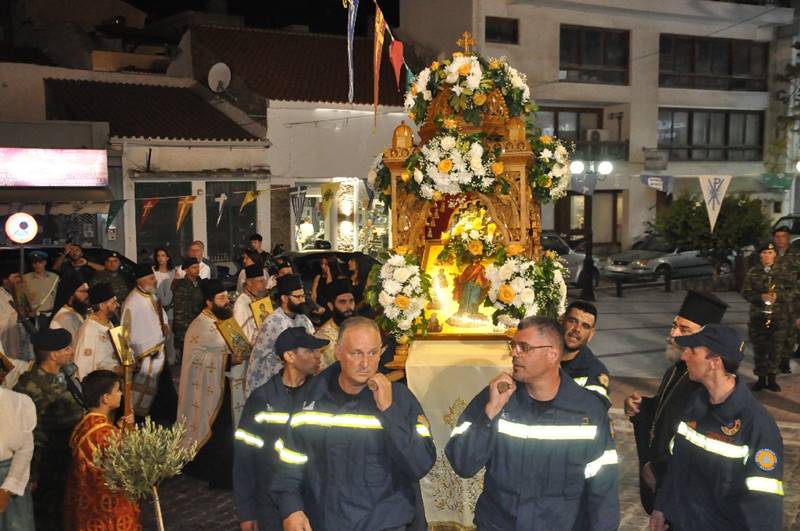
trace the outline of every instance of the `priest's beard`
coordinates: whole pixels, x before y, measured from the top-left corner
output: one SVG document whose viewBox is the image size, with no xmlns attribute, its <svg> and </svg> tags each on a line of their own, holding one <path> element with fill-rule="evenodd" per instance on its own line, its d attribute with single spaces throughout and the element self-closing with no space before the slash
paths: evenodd
<svg viewBox="0 0 800 531">
<path fill-rule="evenodd" d="M 222 320 L 226 320 L 232 317 L 233 313 L 230 305 L 226 305 L 221 307 L 216 305 L 212 305 L 211 311 L 217 319 Z"/>
<path fill-rule="evenodd" d="M 346 312 L 342 312 L 335 308 L 332 311 L 332 317 L 337 326 L 339 326 L 348 318 L 352 317 L 356 315 L 355 311 L 351 310 Z"/>
<path fill-rule="evenodd" d="M 667 337 L 667 343 L 665 349 L 665 356 L 667 360 L 671 363 L 675 363 L 681 360 L 682 353 L 682 349 L 677 345 L 672 337 Z"/>
<path fill-rule="evenodd" d="M 74 298 L 69 304 L 69 306 L 83 317 L 86 317 L 89 308 L 87 303 L 80 301 Z"/>
<path fill-rule="evenodd" d="M 295 304 L 290 299 L 287 305 L 287 309 L 292 313 L 302 315 L 308 314 L 310 311 L 310 306 L 306 302 Z"/>
</svg>

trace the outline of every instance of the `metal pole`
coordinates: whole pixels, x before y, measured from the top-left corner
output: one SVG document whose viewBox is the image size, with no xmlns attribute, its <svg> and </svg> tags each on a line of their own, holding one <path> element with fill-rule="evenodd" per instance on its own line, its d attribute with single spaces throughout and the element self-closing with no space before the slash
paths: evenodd
<svg viewBox="0 0 800 531">
<path fill-rule="evenodd" d="M 587 301 L 596 301 L 594 290 L 594 268 L 592 252 L 593 233 L 592 230 L 592 195 L 584 195 L 584 219 L 585 241 L 585 256 L 583 268 L 583 283 L 580 298 Z"/>
</svg>

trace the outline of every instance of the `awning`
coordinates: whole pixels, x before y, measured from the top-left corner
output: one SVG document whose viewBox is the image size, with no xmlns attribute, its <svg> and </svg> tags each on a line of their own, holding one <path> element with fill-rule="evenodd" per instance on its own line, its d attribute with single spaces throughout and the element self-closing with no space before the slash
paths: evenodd
<svg viewBox="0 0 800 531">
<path fill-rule="evenodd" d="M 23 211 L 33 214 L 44 214 L 46 204 L 50 203 L 50 214 L 91 214 L 106 213 L 113 198 L 111 191 L 107 188 L 83 188 L 49 187 L 47 188 L 0 188 L 0 215 L 6 215 L 15 211 Z"/>
<path fill-rule="evenodd" d="M 769 188 L 765 185 L 762 176 L 734 176 L 727 191 L 727 194 L 741 193 L 750 194 L 760 197 L 780 200 L 784 195 L 784 191 L 779 189 Z M 697 195 L 701 195 L 701 191 L 699 181 L 696 177 L 676 177 L 674 187 L 674 194 L 679 195 L 686 193 Z"/>
</svg>

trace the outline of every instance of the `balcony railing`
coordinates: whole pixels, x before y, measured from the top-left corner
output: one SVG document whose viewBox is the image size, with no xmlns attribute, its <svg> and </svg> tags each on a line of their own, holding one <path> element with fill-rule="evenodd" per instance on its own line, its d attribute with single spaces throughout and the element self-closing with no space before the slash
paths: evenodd
<svg viewBox="0 0 800 531">
<path fill-rule="evenodd" d="M 588 141 L 578 141 L 575 146 L 575 152 L 572 156 L 573 160 L 598 160 L 627 161 L 629 157 L 629 145 L 628 141 L 617 142 L 607 141 L 603 141 L 599 142 L 595 145 Z"/>
</svg>

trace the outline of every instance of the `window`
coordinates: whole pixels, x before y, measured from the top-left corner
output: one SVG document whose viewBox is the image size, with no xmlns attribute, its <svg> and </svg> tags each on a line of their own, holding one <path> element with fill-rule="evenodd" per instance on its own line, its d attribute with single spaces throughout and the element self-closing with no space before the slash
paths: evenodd
<svg viewBox="0 0 800 531">
<path fill-rule="evenodd" d="M 518 30 L 519 22 L 517 19 L 498 17 L 491 17 L 487 16 L 485 19 L 485 42 L 507 44 L 519 44 L 519 34 Z"/>
<path fill-rule="evenodd" d="M 555 108 L 544 107 L 535 113 L 535 127 L 541 130 L 541 134 L 553 136 L 565 141 L 574 143 L 576 148 L 574 158 L 588 159 L 593 158 L 598 158 L 614 160 L 628 160 L 628 141 L 606 139 L 601 141 L 597 147 L 599 151 L 591 152 L 592 146 L 589 131 L 603 128 L 603 109 Z M 617 136 L 612 130 L 612 138 Z"/>
<path fill-rule="evenodd" d="M 628 84 L 629 31 L 562 25 L 560 31 L 560 68 L 565 74 L 564 81 L 613 84 Z"/>
<path fill-rule="evenodd" d="M 174 262 L 180 263 L 180 259 L 193 239 L 192 216 L 197 204 L 191 208 L 180 229 L 176 232 L 176 218 L 178 197 L 192 195 L 192 187 L 191 182 L 140 182 L 135 184 L 136 206 L 135 204 L 136 217 L 135 221 L 137 225 L 136 238 L 138 254 L 137 260 L 150 259 L 155 248 L 166 247 Z M 145 202 L 141 199 L 148 198 L 162 198 L 151 210 L 143 225 L 141 221 Z"/>
<path fill-rule="evenodd" d="M 698 38 L 665 34 L 660 36 L 660 86 L 669 87 L 726 90 L 765 91 L 767 87 L 767 65 L 768 43 L 744 40 L 705 38 Z"/>
<path fill-rule="evenodd" d="M 257 207 L 255 202 L 250 203 L 240 212 L 242 202 L 245 198 L 246 192 L 255 190 L 255 181 L 234 182 L 230 181 L 223 181 L 217 182 L 207 181 L 206 186 L 205 200 L 206 204 L 206 223 L 207 233 L 206 252 L 210 260 L 216 264 L 237 263 L 240 258 L 242 247 L 249 246 L 249 236 L 256 232 L 256 215 Z M 222 194 L 226 195 L 221 218 L 219 200 Z"/>
<path fill-rule="evenodd" d="M 658 123 L 658 148 L 669 150 L 671 160 L 714 161 L 758 161 L 762 159 L 763 127 L 763 113 L 754 111 L 728 111 L 710 110 L 660 109 Z"/>
</svg>

